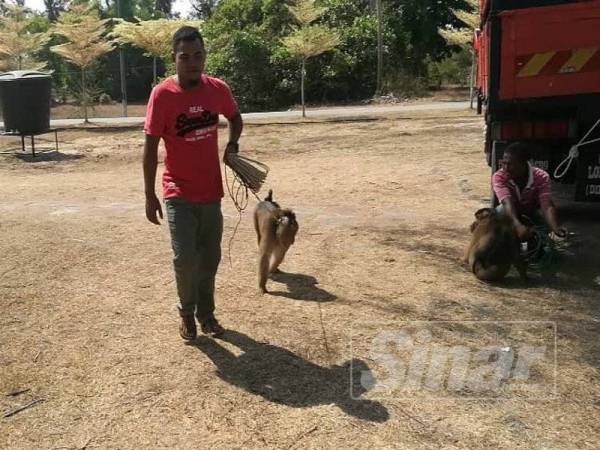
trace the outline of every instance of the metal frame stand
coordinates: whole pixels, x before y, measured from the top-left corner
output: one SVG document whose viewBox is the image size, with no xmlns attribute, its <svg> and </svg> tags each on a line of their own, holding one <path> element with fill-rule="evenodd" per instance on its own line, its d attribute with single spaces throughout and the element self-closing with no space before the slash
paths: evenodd
<svg viewBox="0 0 600 450">
<path fill-rule="evenodd" d="M 35 148 L 35 136 L 47 134 L 54 133 L 55 137 L 55 147 L 57 152 L 59 151 L 58 142 L 58 129 L 49 129 L 49 130 L 42 132 L 30 134 L 30 133 L 9 132 L 5 132 L 0 135 L 5 136 L 21 136 L 21 147 L 23 152 L 27 151 L 26 150 L 25 137 L 29 136 L 31 140 L 31 145 L 32 157 L 36 157 Z"/>
</svg>

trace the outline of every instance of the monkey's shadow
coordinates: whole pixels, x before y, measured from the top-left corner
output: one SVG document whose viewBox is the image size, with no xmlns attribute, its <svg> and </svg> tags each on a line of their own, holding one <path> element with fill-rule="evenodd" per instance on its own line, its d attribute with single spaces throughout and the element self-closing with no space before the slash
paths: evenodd
<svg viewBox="0 0 600 450">
<path fill-rule="evenodd" d="M 277 291 L 269 290 L 269 294 L 296 300 L 323 302 L 333 301 L 338 297 L 317 286 L 318 282 L 316 278 L 312 276 L 298 273 L 288 273 L 279 271 L 270 275 L 270 279 L 276 282 L 285 284 L 289 291 Z"/>
<path fill-rule="evenodd" d="M 326 367 L 315 364 L 284 348 L 257 341 L 242 333 L 228 329 L 217 341 L 201 335 L 193 344 L 213 362 L 216 367 L 219 378 L 252 394 L 258 395 L 271 402 L 298 408 L 303 408 L 334 404 L 348 415 L 368 421 L 381 423 L 389 420 L 389 413 L 382 404 L 362 397 L 368 390 L 361 382 L 361 375 L 370 371 L 366 363 L 358 359 L 354 359 L 343 364 Z M 242 351 L 239 357 L 223 345 L 219 341 L 227 342 Z"/>
</svg>

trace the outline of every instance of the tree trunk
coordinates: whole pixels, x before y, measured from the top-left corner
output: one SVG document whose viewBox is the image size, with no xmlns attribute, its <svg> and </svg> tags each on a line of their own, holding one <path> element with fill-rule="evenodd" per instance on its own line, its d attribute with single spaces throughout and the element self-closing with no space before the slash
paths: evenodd
<svg viewBox="0 0 600 450">
<path fill-rule="evenodd" d="M 155 86 L 157 81 L 157 58 L 155 55 L 153 58 L 153 86 Z"/>
<path fill-rule="evenodd" d="M 302 117 L 306 119 L 305 102 L 305 64 L 306 60 L 302 58 L 301 73 L 301 93 L 302 113 Z"/>
<path fill-rule="evenodd" d="M 121 46 L 119 49 L 120 75 L 121 92 L 122 114 L 123 117 L 127 117 L 127 101 L 126 78 L 126 66 L 125 57 L 126 59 L 124 48 Z M 120 19 L 122 17 L 121 2 L 120 0 L 117 0 L 117 15 Z"/>
<path fill-rule="evenodd" d="M 383 36 L 382 13 L 382 0 L 376 0 L 377 31 L 377 64 L 376 85 L 376 89 L 375 96 L 381 96 L 383 87 L 382 88 L 383 68 Z"/>
<path fill-rule="evenodd" d="M 120 66 L 120 76 L 121 92 L 122 114 L 123 118 L 128 116 L 127 109 L 128 102 L 127 100 L 126 77 L 126 68 L 124 48 L 120 48 L 119 52 Z"/>
<path fill-rule="evenodd" d="M 470 109 L 473 109 L 474 97 L 474 90 L 475 66 L 476 62 L 475 57 L 475 52 L 471 51 L 472 56 L 472 60 L 470 78 L 469 84 L 470 100 Z"/>
<path fill-rule="evenodd" d="M 85 69 L 83 68 L 82 67 L 81 72 L 82 94 L 81 99 L 83 107 L 84 115 L 84 123 L 89 123 L 88 117 L 87 106 L 87 92 L 86 88 Z"/>
</svg>

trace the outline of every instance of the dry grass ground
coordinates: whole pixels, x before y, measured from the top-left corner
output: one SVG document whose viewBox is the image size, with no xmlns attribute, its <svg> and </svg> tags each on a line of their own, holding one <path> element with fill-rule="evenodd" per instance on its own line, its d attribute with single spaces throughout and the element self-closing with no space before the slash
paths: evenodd
<svg viewBox="0 0 600 450">
<path fill-rule="evenodd" d="M 513 273 L 502 286 L 480 284 L 458 264 L 473 212 L 487 201 L 489 175 L 483 160 L 481 119 L 466 112 L 388 118 L 374 121 L 246 126 L 241 150 L 271 166 L 268 182 L 281 204 L 295 208 L 302 228 L 283 266 L 284 275 L 268 283 L 274 295 L 257 295 L 255 270 L 256 246 L 249 212 L 245 213 L 231 249 L 232 267 L 227 260 L 228 244 L 238 217 L 229 199 L 225 198 L 224 258 L 217 279 L 219 319 L 231 330 L 221 341 L 199 338 L 195 345 L 184 345 L 178 335 L 170 245 L 166 226 L 155 227 L 144 220 L 141 169 L 142 130 L 96 129 L 61 132 L 61 153 L 43 152 L 34 160 L 15 151 L 19 142 L 1 141 L 0 186 L 0 411 L 6 411 L 36 399 L 45 400 L 9 418 L 0 418 L 0 449 L 157 448 L 386 448 L 409 449 L 470 448 L 518 448 L 553 449 L 598 448 L 598 392 L 599 210 L 592 207 L 568 206 L 562 209 L 575 236 L 555 278 L 548 281 L 535 274 L 530 285 L 519 282 Z M 361 400 L 350 399 L 348 360 L 361 359 L 357 366 L 377 369 L 379 362 L 370 353 L 372 340 L 379 332 L 402 327 L 403 321 L 473 321 L 435 329 L 439 343 L 463 335 L 475 349 L 486 344 L 490 334 L 478 328 L 480 321 L 549 321 L 558 324 L 556 396 L 552 392 L 555 374 L 545 366 L 530 375 L 545 389 L 541 394 L 457 391 L 375 394 L 366 392 Z M 507 345 L 552 339 L 550 329 L 513 331 L 510 325 L 493 325 L 493 343 Z M 5 394 L 30 389 L 14 397 Z"/>
</svg>

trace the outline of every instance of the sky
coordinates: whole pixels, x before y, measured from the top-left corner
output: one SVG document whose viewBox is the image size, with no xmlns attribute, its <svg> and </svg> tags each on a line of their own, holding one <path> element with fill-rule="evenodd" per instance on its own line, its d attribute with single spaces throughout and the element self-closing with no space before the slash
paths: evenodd
<svg viewBox="0 0 600 450">
<path fill-rule="evenodd" d="M 190 10 L 189 1 L 185 0 L 174 0 L 173 5 L 173 11 L 181 13 L 182 17 L 186 17 Z M 30 8 L 37 11 L 44 11 L 44 5 L 43 0 L 25 0 L 25 5 Z"/>
</svg>

